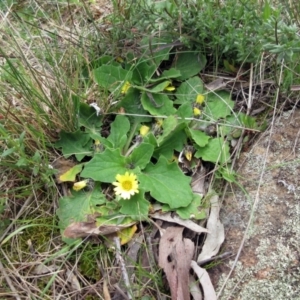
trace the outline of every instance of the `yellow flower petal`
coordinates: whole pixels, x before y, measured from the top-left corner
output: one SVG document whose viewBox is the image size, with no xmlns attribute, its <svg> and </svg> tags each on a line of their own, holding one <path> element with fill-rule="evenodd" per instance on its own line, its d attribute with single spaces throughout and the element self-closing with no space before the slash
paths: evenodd
<svg viewBox="0 0 300 300">
<path fill-rule="evenodd" d="M 130 199 L 134 194 L 139 193 L 138 188 L 137 176 L 136 175 L 132 173 L 126 172 L 125 175 L 116 174 L 116 180 L 118 181 L 111 183 L 115 186 L 114 190 L 116 195 L 119 196 L 124 199 Z"/>
<path fill-rule="evenodd" d="M 200 116 L 201 114 L 201 110 L 199 108 L 195 107 L 194 106 L 193 112 L 194 116 Z"/>
<path fill-rule="evenodd" d="M 141 137 L 142 136 L 146 136 L 150 129 L 151 128 L 145 125 L 143 125 L 142 127 L 141 125 L 140 132 Z"/>
<path fill-rule="evenodd" d="M 82 180 L 84 181 L 80 181 L 73 184 L 73 190 L 78 191 L 86 187 L 88 182 L 88 180 Z"/>
<path fill-rule="evenodd" d="M 126 81 L 123 86 L 122 85 L 121 92 L 122 94 L 126 94 L 131 86 L 130 82 L 128 81 Z"/>
<path fill-rule="evenodd" d="M 173 91 L 176 89 L 175 87 L 171 85 L 172 86 L 169 86 L 164 89 L 166 91 L 170 91 L 168 92 Z"/>
<path fill-rule="evenodd" d="M 196 103 L 202 105 L 200 104 L 204 104 L 202 103 L 206 100 L 205 99 L 204 95 L 200 94 L 198 94 L 196 99 Z"/>
</svg>

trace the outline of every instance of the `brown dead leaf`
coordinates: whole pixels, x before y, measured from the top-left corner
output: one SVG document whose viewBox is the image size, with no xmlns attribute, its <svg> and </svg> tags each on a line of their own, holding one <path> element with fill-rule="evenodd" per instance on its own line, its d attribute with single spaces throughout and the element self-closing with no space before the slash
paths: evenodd
<svg viewBox="0 0 300 300">
<path fill-rule="evenodd" d="M 184 229 L 183 227 L 168 227 L 165 232 L 161 238 L 159 246 L 159 266 L 163 269 L 166 274 L 168 282 L 170 287 L 172 299 L 175 300 L 186 300 L 190 299 L 189 286 L 189 273 L 191 262 L 194 252 L 194 243 L 189 239 L 183 238 L 182 234 Z"/>
<path fill-rule="evenodd" d="M 195 261 L 191 261 L 191 268 L 193 269 L 199 280 L 203 290 L 204 298 L 206 300 L 216 300 L 217 298 L 217 296 L 214 288 L 212 284 L 209 276 L 206 270 L 200 267 Z"/>
<path fill-rule="evenodd" d="M 122 225 L 105 225 L 97 226 L 95 221 L 91 221 L 93 222 L 74 222 L 69 225 L 64 231 L 63 236 L 67 238 L 73 238 L 73 239 L 85 237 L 92 235 L 108 235 L 129 227 L 135 224 L 134 222 L 128 224 Z"/>
<path fill-rule="evenodd" d="M 157 212 L 155 213 L 150 215 L 151 217 L 155 219 L 159 219 L 165 221 L 178 224 L 179 225 L 183 226 L 197 233 L 201 233 L 205 232 L 205 233 L 209 232 L 208 230 L 200 226 L 194 222 L 190 220 L 184 220 L 175 215 L 173 217 L 171 213 L 166 213 L 162 214 L 162 213 Z"/>
<path fill-rule="evenodd" d="M 81 289 L 81 287 L 79 281 L 77 277 L 74 273 L 74 272 L 68 269 L 67 268 L 66 277 L 67 275 L 67 280 L 71 285 L 72 289 L 76 291 L 80 291 Z"/>
<path fill-rule="evenodd" d="M 226 87 L 226 80 L 225 82 L 224 78 L 217 78 L 217 79 L 213 81 L 206 85 L 204 86 L 210 91 L 215 91 Z"/>
<path fill-rule="evenodd" d="M 209 230 L 201 252 L 198 257 L 197 261 L 200 262 L 204 260 L 208 259 L 216 255 L 219 251 L 221 245 L 224 241 L 225 237 L 224 227 L 222 223 L 220 222 L 219 218 L 219 214 L 220 208 L 217 195 L 213 195 L 210 199 L 211 206 L 210 213 L 207 223 L 207 229 Z"/>
<path fill-rule="evenodd" d="M 58 159 L 52 163 L 53 168 L 57 170 L 58 171 L 56 175 L 56 179 L 60 184 L 60 176 L 65 173 L 77 164 L 71 160 L 69 160 L 62 158 L 60 158 Z"/>
</svg>

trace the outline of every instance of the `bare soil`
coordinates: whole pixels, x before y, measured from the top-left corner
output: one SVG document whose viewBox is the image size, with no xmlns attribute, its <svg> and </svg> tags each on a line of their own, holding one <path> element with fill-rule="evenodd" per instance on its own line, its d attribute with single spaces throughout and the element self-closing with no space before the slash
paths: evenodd
<svg viewBox="0 0 300 300">
<path fill-rule="evenodd" d="M 280 117 L 276 118 L 274 123 L 247 152 L 241 154 L 238 164 L 239 180 L 246 192 L 237 187 L 233 187 L 230 195 L 224 201 L 220 219 L 225 224 L 226 238 L 222 251 L 231 251 L 234 255 L 230 260 L 210 269 L 210 275 L 215 286 L 219 292 L 233 264 L 234 259 L 241 244 L 253 205 L 257 198 L 257 203 L 254 213 L 254 217 L 238 262 L 219 299 L 245 300 L 262 299 L 300 299 L 300 186 L 299 182 L 300 174 L 300 110 L 293 110 L 282 113 Z"/>
</svg>

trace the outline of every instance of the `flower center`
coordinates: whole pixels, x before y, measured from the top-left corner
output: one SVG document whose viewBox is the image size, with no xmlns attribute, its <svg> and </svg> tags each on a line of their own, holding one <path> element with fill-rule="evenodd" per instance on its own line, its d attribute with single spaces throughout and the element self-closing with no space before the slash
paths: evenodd
<svg viewBox="0 0 300 300">
<path fill-rule="evenodd" d="M 130 181 L 124 181 L 122 184 L 122 188 L 127 191 L 130 191 L 132 188 L 132 182 Z"/>
</svg>

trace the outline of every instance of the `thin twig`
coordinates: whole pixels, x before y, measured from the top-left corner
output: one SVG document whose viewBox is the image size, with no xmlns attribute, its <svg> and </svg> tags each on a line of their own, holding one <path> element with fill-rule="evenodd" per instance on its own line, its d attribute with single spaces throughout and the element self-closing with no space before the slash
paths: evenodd
<svg viewBox="0 0 300 300">
<path fill-rule="evenodd" d="M 3 265 L 0 260 L 0 274 L 1 272 L 6 281 L 9 287 L 13 293 L 13 295 L 17 300 L 21 300 L 20 296 L 18 295 L 17 291 L 14 286 L 8 275 L 5 270 L 4 266 Z"/>
<path fill-rule="evenodd" d="M 124 282 L 127 292 L 128 299 L 132 299 L 132 295 L 130 286 L 129 277 L 126 268 L 124 260 L 121 253 L 121 248 L 120 241 L 119 237 L 115 236 L 113 239 L 116 247 L 116 253 L 117 261 L 119 261 Z"/>
<path fill-rule="evenodd" d="M 230 271 L 225 280 L 221 288 L 218 293 L 217 298 L 219 298 L 227 283 L 237 263 L 245 243 L 247 235 L 250 229 L 253 219 L 256 208 L 260 199 L 260 188 L 263 182 L 263 177 L 265 173 L 266 168 L 267 158 L 269 152 L 271 141 L 271 137 L 273 133 L 273 130 L 275 122 L 276 113 L 276 109 L 274 109 L 273 112 L 272 121 L 270 129 L 270 133 L 268 141 L 268 143 L 265 154 L 265 158 L 263 163 L 257 190 L 255 197 L 254 203 L 252 209 L 247 225 L 246 229 L 235 259 Z M 275 107 L 277 107 L 278 100 L 279 96 L 280 87 L 278 85 L 275 102 Z M 281 82 L 281 79 L 283 71 L 283 62 L 282 62 L 280 75 L 279 82 Z"/>
</svg>

